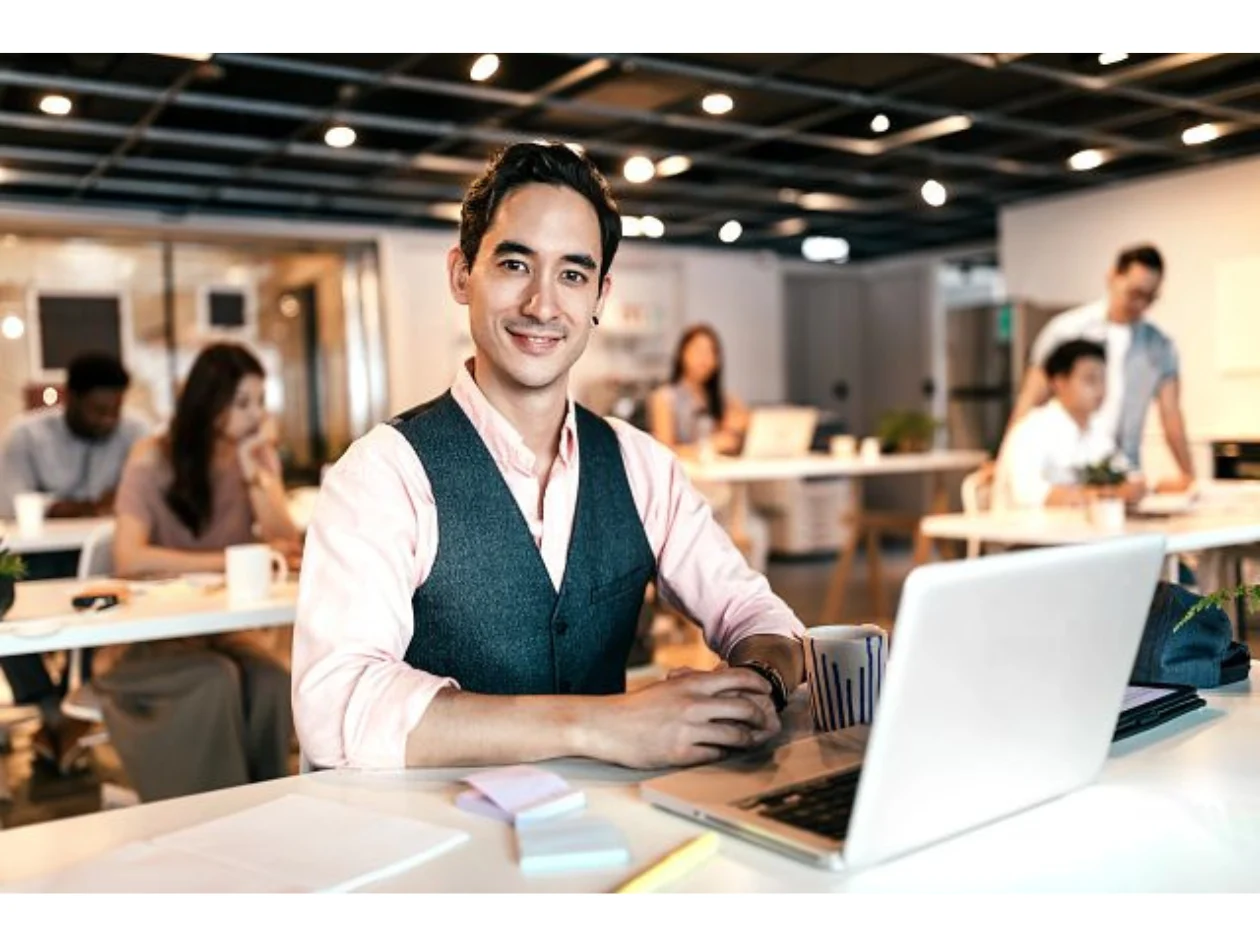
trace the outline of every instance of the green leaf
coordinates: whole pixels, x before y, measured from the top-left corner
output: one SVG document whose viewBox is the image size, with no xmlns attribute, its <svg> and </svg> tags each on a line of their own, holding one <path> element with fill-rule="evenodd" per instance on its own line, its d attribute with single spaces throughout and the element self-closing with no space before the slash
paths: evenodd
<svg viewBox="0 0 1260 946">
<path fill-rule="evenodd" d="M 1242 585 L 1219 590 L 1203 597 L 1193 605 L 1171 630 L 1174 634 L 1199 614 L 1213 607 L 1224 609 L 1227 604 L 1241 597 L 1246 599 L 1248 610 L 1253 613 L 1260 608 L 1260 584 L 1255 585 Z"/>
</svg>

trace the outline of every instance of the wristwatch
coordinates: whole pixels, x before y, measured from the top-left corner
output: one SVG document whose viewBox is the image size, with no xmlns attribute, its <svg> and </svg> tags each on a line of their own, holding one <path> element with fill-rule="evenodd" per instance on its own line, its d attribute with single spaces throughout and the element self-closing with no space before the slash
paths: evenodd
<svg viewBox="0 0 1260 946">
<path fill-rule="evenodd" d="M 748 669 L 757 673 L 769 682 L 771 689 L 771 694 L 776 710 L 782 712 L 788 701 L 789 695 L 787 687 L 781 675 L 776 668 L 767 662 L 757 659 L 750 659 L 734 666 Z"/>
</svg>

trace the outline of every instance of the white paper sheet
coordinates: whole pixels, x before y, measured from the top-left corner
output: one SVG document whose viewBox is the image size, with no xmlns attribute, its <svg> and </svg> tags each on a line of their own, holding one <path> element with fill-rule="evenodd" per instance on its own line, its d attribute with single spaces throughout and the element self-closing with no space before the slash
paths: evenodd
<svg viewBox="0 0 1260 946">
<path fill-rule="evenodd" d="M 333 801 L 294 794 L 225 817 L 126 846 L 59 872 L 26 880 L 6 888 L 12 892 L 339 892 L 352 890 L 409 869 L 454 848 L 469 838 L 467 833 L 410 818 L 382 814 Z"/>
</svg>

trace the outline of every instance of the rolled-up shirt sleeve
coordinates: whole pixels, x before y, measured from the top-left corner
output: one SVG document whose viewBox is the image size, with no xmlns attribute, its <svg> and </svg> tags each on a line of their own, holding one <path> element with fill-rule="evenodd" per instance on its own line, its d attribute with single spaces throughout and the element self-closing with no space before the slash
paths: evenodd
<svg viewBox="0 0 1260 946">
<path fill-rule="evenodd" d="M 618 434 L 630 486 L 650 544 L 657 559 L 659 593 L 702 626 L 708 647 L 725 659 L 742 639 L 763 633 L 801 638 L 805 626 L 786 603 L 773 593 L 765 577 L 751 568 L 723 528 L 715 521 L 710 506 L 691 483 L 676 455 L 647 435 L 616 419 L 609 420 Z"/>
<path fill-rule="evenodd" d="M 305 756 L 320 767 L 398 768 L 405 765 L 406 740 L 440 690 L 457 682 L 410 667 L 403 658 L 413 633 L 412 596 L 431 568 L 436 552 L 437 522 L 430 484 L 415 453 L 395 429 L 382 425 L 354 444 L 325 477 L 306 539 L 295 625 L 292 674 L 295 727 Z"/>
</svg>

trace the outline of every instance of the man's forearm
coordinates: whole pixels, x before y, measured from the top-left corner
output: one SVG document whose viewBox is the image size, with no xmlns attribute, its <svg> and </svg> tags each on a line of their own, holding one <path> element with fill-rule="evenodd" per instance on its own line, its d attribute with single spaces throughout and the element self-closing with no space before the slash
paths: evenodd
<svg viewBox="0 0 1260 946">
<path fill-rule="evenodd" d="M 1184 475 L 1190 478 L 1194 478 L 1194 471 L 1186 434 L 1183 423 L 1178 419 L 1166 432 L 1166 440 L 1176 463 Z"/>
<path fill-rule="evenodd" d="M 406 741 L 406 764 L 410 767 L 468 766 L 525 763 L 569 756 L 596 756 L 598 751 L 589 735 L 591 720 L 599 716 L 601 698 L 553 696 L 493 696 L 446 688 L 436 695 Z"/>
<path fill-rule="evenodd" d="M 756 634 L 739 641 L 731 650 L 727 660 L 730 665 L 737 666 L 743 662 L 756 659 L 767 662 L 777 670 L 790 690 L 794 690 L 804 679 L 804 661 L 802 644 L 797 638 L 777 634 Z"/>
</svg>

